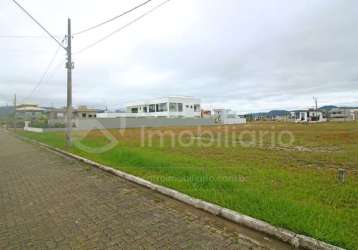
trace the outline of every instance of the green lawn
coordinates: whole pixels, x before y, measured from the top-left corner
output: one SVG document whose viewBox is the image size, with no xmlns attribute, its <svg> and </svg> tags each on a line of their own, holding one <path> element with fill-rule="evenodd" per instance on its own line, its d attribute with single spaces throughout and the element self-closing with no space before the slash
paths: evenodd
<svg viewBox="0 0 358 250">
<path fill-rule="evenodd" d="M 140 129 L 129 129 L 124 132 L 113 130 L 109 131 L 120 141 L 116 147 L 106 152 L 98 154 L 85 152 L 76 147 L 66 149 L 74 153 L 141 177 L 151 181 L 180 191 L 195 197 L 203 199 L 285 228 L 349 249 L 358 249 L 358 123 L 293 124 L 287 123 L 271 123 L 267 122 L 236 126 L 203 128 L 201 132 L 194 128 L 182 128 L 148 129 L 147 132 L 169 132 L 177 136 L 185 130 L 191 132 L 194 136 L 187 133 L 182 138 L 182 142 L 192 142 L 192 145 L 180 145 L 176 143 L 173 148 L 170 134 L 162 141 L 154 135 L 151 148 L 147 143 L 142 145 Z M 250 133 L 268 132 L 259 143 L 248 147 L 239 144 L 237 138 L 229 137 L 224 143 L 204 146 L 199 142 L 218 141 L 226 130 L 231 134 L 248 133 L 240 139 L 250 141 Z M 66 150 L 63 133 L 53 133 L 37 134 L 21 131 L 22 135 Z M 282 131 L 290 131 L 294 137 L 293 144 L 288 146 L 272 145 L 271 140 Z M 94 147 L 103 145 L 108 142 L 97 130 L 88 134 L 83 143 L 88 146 Z M 336 177 L 338 167 L 348 169 L 348 178 L 346 184 L 338 183 Z M 211 132 L 216 138 L 210 139 L 204 132 Z M 289 140 L 283 135 L 283 141 Z"/>
</svg>

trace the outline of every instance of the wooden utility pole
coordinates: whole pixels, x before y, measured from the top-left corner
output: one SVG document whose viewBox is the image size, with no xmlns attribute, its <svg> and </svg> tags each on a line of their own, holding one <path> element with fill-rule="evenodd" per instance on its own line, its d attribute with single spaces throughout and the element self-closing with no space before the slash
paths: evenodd
<svg viewBox="0 0 358 250">
<path fill-rule="evenodd" d="M 72 41 L 71 24 L 71 20 L 69 17 L 68 21 L 68 25 L 67 44 L 67 61 L 66 65 L 67 71 L 67 99 L 66 130 L 66 138 L 67 146 L 71 146 L 72 144 L 72 124 L 73 126 L 72 119 L 72 71 L 73 67 L 72 56 Z"/>
<path fill-rule="evenodd" d="M 13 123 L 15 134 L 16 132 L 17 124 L 16 120 L 17 116 L 16 112 L 17 112 L 16 108 L 17 110 L 17 97 L 15 93 L 14 98 L 14 112 Z"/>
</svg>

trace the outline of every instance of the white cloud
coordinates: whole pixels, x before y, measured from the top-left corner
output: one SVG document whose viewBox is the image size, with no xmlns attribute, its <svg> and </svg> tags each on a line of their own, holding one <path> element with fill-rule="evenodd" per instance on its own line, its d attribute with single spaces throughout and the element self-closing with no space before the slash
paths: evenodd
<svg viewBox="0 0 358 250">
<path fill-rule="evenodd" d="M 242 112 L 274 109 L 285 109 L 312 106 L 312 95 L 318 96 L 322 104 L 341 104 L 358 105 L 358 70 L 357 55 L 358 33 L 356 29 L 358 21 L 358 3 L 353 0 L 286 1 L 282 0 L 259 1 L 227 0 L 173 0 L 165 6 L 132 26 L 82 54 L 74 55 L 75 64 L 74 77 L 74 103 L 103 106 L 118 107 L 131 100 L 169 95 L 191 95 L 200 97 L 205 104 L 229 107 Z M 2 69 L 0 73 L 0 103 L 8 102 L 4 99 L 16 92 L 20 96 L 26 96 L 40 78 L 56 48 L 56 44 L 47 38 L 9 39 L 1 38 L 0 48 Z M 67 16 L 72 17 L 74 31 L 96 24 L 137 4 L 142 1 L 88 0 L 55 2 L 42 0 L 21 1 L 44 25 L 56 35 L 63 35 L 66 30 Z M 0 35 L 29 35 L 46 36 L 43 32 L 11 2 L 1 1 L 0 6 Z M 64 65 L 60 65 L 52 79 L 44 82 L 31 100 L 46 105 L 65 105 L 66 79 Z M 90 33 L 74 37 L 74 52 L 114 30 L 161 1 L 155 0 L 153 4 L 142 9 L 135 14 L 112 23 Z M 61 51 L 55 64 L 61 63 L 66 56 Z"/>
</svg>

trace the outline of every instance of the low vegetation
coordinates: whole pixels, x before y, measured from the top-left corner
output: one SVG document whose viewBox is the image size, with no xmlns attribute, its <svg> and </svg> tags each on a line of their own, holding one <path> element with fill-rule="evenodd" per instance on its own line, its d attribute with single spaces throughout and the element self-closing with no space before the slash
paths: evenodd
<svg viewBox="0 0 358 250">
<path fill-rule="evenodd" d="M 113 148 L 105 152 L 89 152 L 78 145 L 66 149 L 72 152 L 80 155 L 188 194 L 220 205 L 285 228 L 349 249 L 358 249 L 358 123 L 291 124 L 285 123 L 263 122 L 237 126 L 220 126 L 199 128 L 182 128 L 110 130 L 111 134 L 118 140 L 118 144 Z M 24 136 L 44 142 L 51 145 L 65 149 L 64 133 L 51 133 L 37 134 L 22 132 Z M 102 147 L 109 142 L 100 130 L 87 133 L 77 134 L 83 136 L 82 145 L 92 148 Z M 340 167 L 347 170 L 347 179 L 345 183 L 337 182 L 337 171 Z"/>
</svg>

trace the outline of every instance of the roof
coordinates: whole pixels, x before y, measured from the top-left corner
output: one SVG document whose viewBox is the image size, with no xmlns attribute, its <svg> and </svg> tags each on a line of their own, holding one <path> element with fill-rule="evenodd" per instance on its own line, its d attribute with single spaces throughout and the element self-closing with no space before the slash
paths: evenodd
<svg viewBox="0 0 358 250">
<path fill-rule="evenodd" d="M 38 105 L 34 103 L 21 103 L 23 104 L 18 104 L 17 107 L 38 107 Z"/>
<path fill-rule="evenodd" d="M 77 108 L 73 108 L 73 112 L 97 112 L 97 109 L 90 109 L 86 107 L 82 107 L 84 106 Z M 54 109 L 50 109 L 49 112 L 54 112 L 63 113 L 67 111 L 67 109 L 65 108 L 52 108 Z"/>
<path fill-rule="evenodd" d="M 45 109 L 34 106 L 28 106 L 24 107 L 16 108 L 16 111 L 23 112 L 43 112 L 47 110 Z"/>
<path fill-rule="evenodd" d="M 323 112 L 320 110 L 308 109 L 306 110 L 298 110 L 288 111 L 291 112 L 297 112 L 295 113 L 300 112 Z"/>
<path fill-rule="evenodd" d="M 187 96 L 166 96 L 168 97 L 155 98 L 151 99 L 141 100 L 130 102 L 125 105 L 128 107 L 135 106 L 146 105 L 162 103 L 173 102 L 192 101 L 197 103 L 198 104 L 202 103 L 200 102 L 202 101 L 198 98 Z"/>
<path fill-rule="evenodd" d="M 77 108 L 79 109 L 74 109 L 74 112 L 97 112 L 97 110 L 95 109 L 91 109 L 85 108 L 87 109 L 83 109 Z"/>
</svg>

